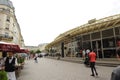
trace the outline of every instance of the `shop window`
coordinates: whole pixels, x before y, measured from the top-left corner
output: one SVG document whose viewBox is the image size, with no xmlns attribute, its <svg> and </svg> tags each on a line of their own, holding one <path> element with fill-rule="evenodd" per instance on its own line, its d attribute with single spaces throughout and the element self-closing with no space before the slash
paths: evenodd
<svg viewBox="0 0 120 80">
<path fill-rule="evenodd" d="M 110 49 L 102 51 L 104 52 L 104 58 L 115 58 L 116 56 L 116 50 L 115 49 L 111 50 L 113 49 Z"/>
<path fill-rule="evenodd" d="M 105 37 L 109 37 L 114 35 L 113 32 L 113 28 L 109 29 L 102 31 L 102 37 L 104 38 Z"/>
<path fill-rule="evenodd" d="M 92 49 L 101 49 L 101 40 L 96 40 L 98 41 L 92 41 Z"/>
<path fill-rule="evenodd" d="M 108 48 L 115 47 L 115 39 L 113 38 L 106 38 L 108 39 L 103 39 L 103 48 Z"/>
</svg>

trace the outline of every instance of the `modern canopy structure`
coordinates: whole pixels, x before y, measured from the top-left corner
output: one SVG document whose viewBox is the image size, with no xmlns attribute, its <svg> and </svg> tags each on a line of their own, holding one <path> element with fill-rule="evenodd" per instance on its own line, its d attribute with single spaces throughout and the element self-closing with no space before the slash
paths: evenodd
<svg viewBox="0 0 120 80">
<path fill-rule="evenodd" d="M 62 52 L 61 51 L 61 43 L 64 43 L 64 47 L 67 48 L 63 51 L 65 52 L 64 56 L 65 55 L 69 52 L 74 55 L 75 52 L 79 52 L 81 49 L 85 49 L 89 48 L 91 49 L 95 49 L 97 53 L 97 56 L 101 58 L 111 57 L 115 57 L 117 47 L 118 47 L 117 43 L 119 42 L 120 38 L 120 14 L 116 14 L 118 15 L 115 15 L 103 18 L 98 20 L 94 19 L 88 21 L 88 23 L 77 27 L 68 31 L 64 32 L 64 33 L 59 35 L 55 40 L 47 45 L 46 48 L 48 50 L 52 49 L 53 50 Z"/>
</svg>

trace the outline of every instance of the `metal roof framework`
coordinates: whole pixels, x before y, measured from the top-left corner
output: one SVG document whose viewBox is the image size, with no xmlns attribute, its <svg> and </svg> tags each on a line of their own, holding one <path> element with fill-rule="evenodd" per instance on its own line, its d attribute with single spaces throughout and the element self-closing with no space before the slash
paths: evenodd
<svg viewBox="0 0 120 80">
<path fill-rule="evenodd" d="M 88 24 L 90 23 L 85 24 L 70 30 L 65 32 L 64 33 L 59 35 L 55 40 L 46 46 L 46 48 L 49 48 L 57 44 L 61 44 L 59 43 L 63 42 L 67 43 L 71 41 L 74 36 L 82 34 L 87 33 L 94 31 L 100 30 L 103 29 L 110 27 L 112 27 L 116 25 L 120 24 L 120 14 L 116 14 L 118 15 L 115 15 L 107 17 L 97 20 L 95 22 Z"/>
</svg>

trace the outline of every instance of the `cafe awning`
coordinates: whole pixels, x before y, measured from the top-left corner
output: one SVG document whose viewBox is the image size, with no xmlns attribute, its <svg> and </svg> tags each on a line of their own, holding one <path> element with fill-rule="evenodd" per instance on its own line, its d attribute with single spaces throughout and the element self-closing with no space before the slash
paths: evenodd
<svg viewBox="0 0 120 80">
<path fill-rule="evenodd" d="M 19 45 L 11 43 L 4 42 L 0 42 L 0 51 L 4 51 L 9 52 L 9 51 L 12 52 L 16 52 L 20 51 L 20 49 Z"/>
<path fill-rule="evenodd" d="M 29 50 L 24 48 L 20 48 L 19 54 L 20 53 L 29 53 Z"/>
</svg>

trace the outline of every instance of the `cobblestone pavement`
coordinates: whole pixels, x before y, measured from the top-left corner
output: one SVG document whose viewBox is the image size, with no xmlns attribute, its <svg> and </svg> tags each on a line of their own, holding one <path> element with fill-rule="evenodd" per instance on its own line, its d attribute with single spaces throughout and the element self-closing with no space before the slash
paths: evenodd
<svg viewBox="0 0 120 80">
<path fill-rule="evenodd" d="M 86 67 L 82 64 L 73 63 L 64 61 L 57 60 L 45 58 L 40 58 L 39 60 L 38 58 L 38 63 L 35 63 L 34 60 L 30 60 L 26 61 L 26 63 L 23 70 L 22 70 L 19 78 L 17 79 L 20 80 L 110 80 L 110 76 L 112 71 L 115 67 L 110 67 L 96 66 L 98 73 L 99 74 L 98 77 L 94 77 L 90 76 L 91 72 L 90 68 L 88 67 Z"/>
</svg>

